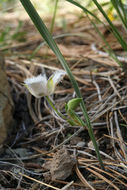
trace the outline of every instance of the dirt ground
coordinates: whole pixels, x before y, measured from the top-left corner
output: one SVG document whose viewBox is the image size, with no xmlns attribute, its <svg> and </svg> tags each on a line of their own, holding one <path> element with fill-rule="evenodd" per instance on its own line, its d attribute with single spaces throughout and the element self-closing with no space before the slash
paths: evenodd
<svg viewBox="0 0 127 190">
<path fill-rule="evenodd" d="M 31 190 L 38 189 L 38 190 L 45 189 L 81 190 L 85 189 L 110 190 L 114 189 L 121 190 L 127 189 L 127 122 L 126 118 L 127 114 L 127 92 L 126 73 L 127 56 L 126 54 L 111 33 L 108 24 L 105 29 L 102 25 L 98 25 L 99 29 L 103 34 L 109 43 L 123 65 L 123 69 L 119 67 L 115 61 L 104 51 L 104 44 L 93 27 L 85 16 L 79 17 L 76 15 L 68 14 L 68 21 L 66 25 L 55 26 L 53 34 L 58 45 L 78 83 L 93 127 L 94 132 L 104 164 L 106 170 L 102 170 L 96 157 L 95 151 L 89 136 L 87 127 L 71 126 L 66 122 L 58 117 L 52 110 L 44 98 L 36 99 L 30 95 L 23 85 L 24 79 L 33 75 L 35 76 L 43 72 L 49 77 L 55 71 L 59 69 L 63 69 L 54 54 L 47 46 L 27 16 L 24 20 L 16 15 L 11 17 L 9 12 L 1 19 L 0 29 L 4 36 L 4 40 L 1 43 L 1 50 L 4 54 L 6 63 L 6 71 L 11 88 L 11 92 L 15 107 L 14 112 L 15 125 L 6 142 L 1 151 L 0 160 L 0 189 L 18 190 L 27 189 Z M 65 103 L 76 96 L 68 77 L 67 75 L 58 86 L 52 98 L 58 110 L 65 114 Z M 127 38 L 120 23 L 115 20 L 115 24 L 125 38 Z M 49 28 L 51 22 L 50 18 L 46 18 L 45 22 Z M 83 118 L 80 108 L 76 112 Z"/>
</svg>

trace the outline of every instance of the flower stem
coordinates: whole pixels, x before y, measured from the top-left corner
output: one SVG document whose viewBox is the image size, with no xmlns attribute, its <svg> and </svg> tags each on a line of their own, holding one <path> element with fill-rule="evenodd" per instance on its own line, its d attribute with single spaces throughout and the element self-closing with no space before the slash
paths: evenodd
<svg viewBox="0 0 127 190">
<path fill-rule="evenodd" d="M 57 110 L 52 101 L 49 97 L 50 96 L 45 96 L 45 97 L 49 104 L 52 108 L 58 115 L 58 117 L 59 115 L 62 119 L 67 120 L 65 116 L 60 112 Z"/>
</svg>

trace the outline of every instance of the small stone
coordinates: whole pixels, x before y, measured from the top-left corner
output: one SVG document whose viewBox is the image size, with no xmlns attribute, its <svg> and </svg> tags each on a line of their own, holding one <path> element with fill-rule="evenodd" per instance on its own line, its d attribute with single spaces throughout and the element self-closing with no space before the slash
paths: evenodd
<svg viewBox="0 0 127 190">
<path fill-rule="evenodd" d="M 86 143 L 82 141 L 81 141 L 77 143 L 77 147 L 81 148 L 85 147 Z"/>
<path fill-rule="evenodd" d="M 70 142 L 71 145 L 76 145 L 80 142 L 82 141 L 81 137 L 77 137 L 79 136 L 72 138 Z"/>
<path fill-rule="evenodd" d="M 76 159 L 72 156 L 70 154 L 68 150 L 64 147 L 63 148 L 57 151 L 57 153 L 55 153 L 52 160 L 50 161 L 49 161 L 43 165 L 43 167 L 48 169 L 50 172 L 52 181 L 53 180 L 64 180 L 72 174 L 72 172 L 73 168 L 76 163 Z"/>
<path fill-rule="evenodd" d="M 17 148 L 12 150 L 20 157 L 25 157 L 29 155 L 28 150 L 29 149 L 23 148 Z"/>
</svg>

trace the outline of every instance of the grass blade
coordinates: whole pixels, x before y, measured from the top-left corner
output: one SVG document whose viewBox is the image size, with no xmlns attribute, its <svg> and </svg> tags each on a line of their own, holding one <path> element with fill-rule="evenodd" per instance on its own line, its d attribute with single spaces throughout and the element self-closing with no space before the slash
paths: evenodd
<svg viewBox="0 0 127 190">
<path fill-rule="evenodd" d="M 93 0 L 94 4 L 96 5 L 98 9 L 102 14 L 109 24 L 112 30 L 112 32 L 118 41 L 121 45 L 126 52 L 127 50 L 127 44 L 120 34 L 117 29 L 108 17 L 104 10 L 103 10 L 101 5 L 96 1 L 98 0 Z M 97 18 L 96 15 L 95 15 L 90 11 L 88 10 L 84 7 L 75 1 L 73 0 L 65 0 L 77 6 L 83 10 L 87 13 L 94 17 L 95 19 L 102 23 L 102 20 L 101 22 L 99 18 L 98 20 L 98 16 Z"/>
<path fill-rule="evenodd" d="M 119 16 L 126 31 L 127 33 L 127 24 L 125 19 L 124 18 L 124 11 L 122 1 L 121 3 L 117 0 L 111 0 L 112 3 L 117 12 L 117 13 Z"/>
<path fill-rule="evenodd" d="M 120 34 L 117 29 L 108 17 L 104 10 L 103 10 L 101 6 L 97 1 L 98 0 L 93 0 L 93 1 L 97 7 L 98 9 L 102 14 L 109 24 L 112 30 L 112 32 L 118 41 L 121 45 L 126 52 L 127 50 L 127 44 Z"/>
<path fill-rule="evenodd" d="M 105 38 L 101 33 L 94 22 L 94 21 L 91 20 L 93 19 L 90 19 L 89 15 L 93 16 L 97 21 L 101 22 L 103 25 L 102 21 L 97 18 L 93 13 L 89 11 L 81 5 L 78 3 L 72 0 L 65 0 L 75 5 L 76 6 L 77 6 L 83 10 L 86 14 L 93 25 L 95 29 L 101 38 L 104 42 L 107 48 L 107 50 L 105 47 L 105 51 L 108 52 L 108 53 L 118 64 L 119 65 L 122 67 L 122 65 L 119 60 L 118 60 L 116 56 L 112 50 L 109 44 L 106 40 Z"/>
<path fill-rule="evenodd" d="M 83 6 L 77 2 L 73 0 L 67 0 L 65 1 L 69 2 L 74 5 L 80 8 L 85 12 L 92 16 L 93 17 L 99 22 L 103 23 L 97 16 Z"/>
<path fill-rule="evenodd" d="M 96 31 L 100 37 L 104 42 L 106 46 L 106 49 L 104 46 L 104 49 L 109 55 L 110 56 L 115 60 L 117 64 L 121 67 L 123 66 L 120 61 L 119 61 L 117 57 L 112 50 L 112 49 L 109 44 L 105 38 L 96 25 L 89 17 L 88 15 L 88 17 L 94 27 Z"/>
</svg>

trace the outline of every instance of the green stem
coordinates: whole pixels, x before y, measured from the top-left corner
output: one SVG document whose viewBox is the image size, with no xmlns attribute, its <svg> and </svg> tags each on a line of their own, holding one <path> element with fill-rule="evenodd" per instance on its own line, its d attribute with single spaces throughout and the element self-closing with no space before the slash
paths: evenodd
<svg viewBox="0 0 127 190">
<path fill-rule="evenodd" d="M 53 30 L 55 22 L 56 15 L 58 3 L 59 0 L 55 0 L 55 4 L 53 16 L 50 29 L 50 32 L 53 33 Z"/>
<path fill-rule="evenodd" d="M 58 115 L 59 116 L 63 119 L 66 120 L 66 118 L 62 113 L 57 110 L 52 101 L 49 97 L 50 96 L 45 96 L 45 97 L 49 104 L 52 108 Z"/>
</svg>

